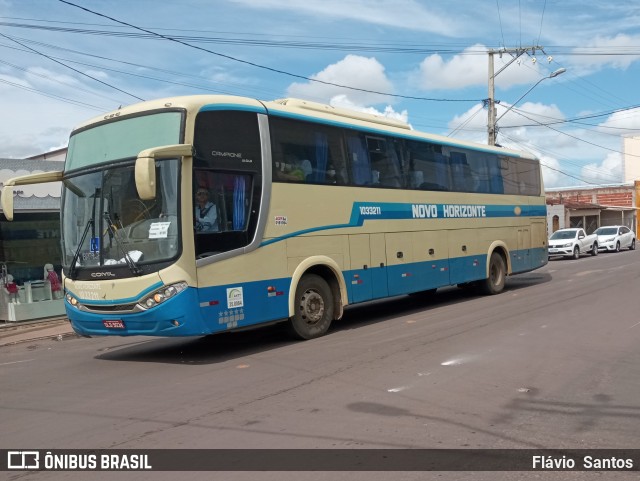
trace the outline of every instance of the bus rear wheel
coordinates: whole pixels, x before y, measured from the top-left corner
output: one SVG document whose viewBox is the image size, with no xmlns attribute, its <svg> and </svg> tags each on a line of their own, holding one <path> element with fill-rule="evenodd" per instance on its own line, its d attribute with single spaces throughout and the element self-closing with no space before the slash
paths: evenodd
<svg viewBox="0 0 640 481">
<path fill-rule="evenodd" d="M 333 319 L 334 310 L 333 297 L 328 283 L 320 276 L 313 274 L 307 274 L 302 277 L 297 287 L 295 297 L 295 312 L 289 323 L 289 329 L 291 334 L 296 338 L 306 340 L 322 336 L 326 333 L 330 326 Z"/>
<path fill-rule="evenodd" d="M 484 294 L 492 295 L 497 294 L 503 291 L 505 285 L 506 269 L 504 258 L 498 252 L 493 252 L 491 255 L 489 265 L 489 277 L 483 281 L 480 281 L 479 286 Z"/>
</svg>

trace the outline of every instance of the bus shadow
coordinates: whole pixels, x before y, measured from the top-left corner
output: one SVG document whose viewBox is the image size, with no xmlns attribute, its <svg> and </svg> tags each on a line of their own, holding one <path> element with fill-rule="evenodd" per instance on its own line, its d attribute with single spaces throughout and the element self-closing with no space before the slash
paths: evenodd
<svg viewBox="0 0 640 481">
<path fill-rule="evenodd" d="M 244 331 L 223 333 L 201 337 L 185 338 L 147 338 L 142 341 L 125 343 L 105 349 L 94 357 L 99 360 L 139 362 L 150 362 L 187 365 L 202 365 L 220 363 L 301 342 L 291 339 L 285 331 L 284 323 Z M 464 302 L 470 302 L 474 298 L 485 297 L 471 289 L 463 289 L 455 287 L 447 287 L 438 290 L 435 294 L 410 296 L 406 295 L 358 304 L 347 308 L 342 320 L 334 323 L 327 335 L 338 332 L 376 324 L 397 317 Z M 547 273 L 536 272 L 508 278 L 504 292 L 510 292 L 548 282 L 553 278 Z"/>
<path fill-rule="evenodd" d="M 129 343 L 119 346 L 114 346 L 107 351 L 102 352 L 95 356 L 97 360 L 159 363 L 189 365 L 203 365 L 219 363 L 278 348 L 296 342 L 286 335 L 282 325 L 273 325 L 246 331 L 223 333 L 199 337 L 177 338 L 154 338 L 133 344 Z"/>
<path fill-rule="evenodd" d="M 337 332 L 386 321 L 392 318 L 424 312 L 428 310 L 471 301 L 475 298 L 485 298 L 485 295 L 472 288 L 461 288 L 453 286 L 438 289 L 436 293 L 430 294 L 406 295 L 369 302 L 348 307 L 342 320 L 334 324 L 330 332 Z M 546 283 L 552 280 L 551 274 L 538 271 L 507 278 L 504 293 L 513 292 L 532 286 Z"/>
</svg>

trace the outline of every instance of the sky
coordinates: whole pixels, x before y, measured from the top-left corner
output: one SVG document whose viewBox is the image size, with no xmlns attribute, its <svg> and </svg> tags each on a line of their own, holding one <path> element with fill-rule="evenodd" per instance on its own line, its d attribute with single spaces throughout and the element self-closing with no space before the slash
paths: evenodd
<svg viewBox="0 0 640 481">
<path fill-rule="evenodd" d="M 586 185 L 608 185 L 622 182 L 623 137 L 640 134 L 640 0 L 622 2 L 570 0 L 191 0 L 164 2 L 149 0 L 0 0 L 0 96 L 4 111 L 0 119 L 0 158 L 23 158 L 66 147 L 71 129 L 88 119 L 141 100 L 193 94 L 229 94 L 268 100 L 293 97 L 385 115 L 407 121 L 414 129 L 486 144 L 489 50 L 504 52 L 493 56 L 498 120 L 498 145 L 531 152 L 541 159 L 546 188 Z M 526 52 L 516 59 L 512 52 L 519 48 Z M 565 73 L 549 77 L 561 68 Z"/>
</svg>

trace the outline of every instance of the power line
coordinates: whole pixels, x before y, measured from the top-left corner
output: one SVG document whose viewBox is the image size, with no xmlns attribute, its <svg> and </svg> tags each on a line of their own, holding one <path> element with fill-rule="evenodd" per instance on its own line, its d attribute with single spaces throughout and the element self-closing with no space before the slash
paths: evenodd
<svg viewBox="0 0 640 481">
<path fill-rule="evenodd" d="M 26 43 L 30 43 L 50 48 L 64 51 L 88 57 L 148 70 L 176 76 L 196 79 L 223 86 L 228 89 L 243 90 L 252 93 L 252 89 L 242 86 L 217 82 L 210 79 L 185 72 L 177 72 L 166 69 L 111 58 L 82 52 L 53 45 L 39 42 L 31 41 L 27 39 L 20 39 Z M 169 80 L 165 78 L 161 78 L 134 73 L 129 70 L 120 70 L 90 63 L 59 57 L 52 57 L 73 64 L 91 67 L 139 78 L 153 80 L 159 82 L 174 85 L 178 85 L 218 93 L 228 93 L 228 90 L 214 89 L 205 86 Z M 12 46 L 4 45 L 0 44 L 0 47 L 11 48 L 22 52 L 31 53 L 31 51 Z"/>
<path fill-rule="evenodd" d="M 548 165 L 541 161 L 540 164 L 549 169 L 562 174 L 566 176 L 591 185 L 601 185 L 592 182 L 580 177 L 571 174 L 563 170 L 557 169 Z M 559 157 L 556 153 L 549 151 L 529 141 L 524 144 L 533 147 L 538 152 L 550 152 L 553 156 Z M 583 170 L 593 171 L 595 175 L 602 176 L 606 172 L 599 170 L 592 169 L 582 165 L 573 163 L 577 167 L 581 168 Z M 522 142 L 510 136 L 502 134 L 508 139 L 520 148 L 529 151 L 530 150 L 522 146 Z M 620 182 L 619 178 L 610 177 L 611 182 Z M 571 163 L 566 158 L 565 158 L 564 162 Z M 530 152 L 537 156 L 537 152 Z"/>
<path fill-rule="evenodd" d="M 499 0 L 496 0 L 496 2 L 498 17 L 500 28 L 502 40 L 503 47 L 504 46 L 506 45 L 504 37 L 504 33 L 502 24 L 501 15 L 500 9 Z"/>
<path fill-rule="evenodd" d="M 97 92 L 82 88 L 75 85 L 73 86 L 67 83 L 61 81 L 52 77 L 39 73 L 30 70 L 0 59 L 0 63 L 7 65 L 17 70 L 25 71 L 29 75 L 33 75 L 68 87 L 72 87 L 76 90 L 87 92 L 93 95 L 96 95 L 103 98 L 111 101 L 116 103 L 116 100 L 107 97 L 99 94 Z"/>
<path fill-rule="evenodd" d="M 514 112 L 530 120 L 539 124 L 539 125 L 561 134 L 579 141 L 596 147 L 605 150 L 612 152 L 630 156 L 635 157 L 640 157 L 640 155 L 637 155 L 626 152 L 622 152 L 617 150 L 608 148 L 580 138 L 557 129 L 545 124 L 538 122 L 534 119 L 520 112 Z"/>
<path fill-rule="evenodd" d="M 633 110 L 640 109 L 640 105 L 633 105 L 596 114 L 587 115 L 568 119 L 561 119 L 541 114 L 535 114 L 515 107 L 511 110 L 518 112 L 527 118 L 525 114 L 535 115 L 553 120 L 547 123 L 542 123 L 530 118 L 535 124 L 522 124 L 514 126 L 507 126 L 501 127 L 501 129 L 510 128 L 531 127 L 555 125 L 559 124 L 574 123 L 583 125 L 587 125 L 595 127 L 623 130 L 634 131 L 640 130 L 640 127 L 635 129 L 631 128 L 600 126 L 579 121 L 583 120 L 608 116 L 618 113 Z"/>
<path fill-rule="evenodd" d="M 144 99 L 123 90 L 108 83 L 98 79 L 90 75 L 80 71 L 61 62 L 51 57 L 32 48 L 27 46 L 15 39 L 0 32 L 0 36 L 1 36 L 22 46 L 23 47 L 56 63 L 79 74 L 89 78 L 106 86 L 113 89 L 137 99 L 143 101 Z"/>
<path fill-rule="evenodd" d="M 87 12 L 113 21 L 164 39 L 170 41 L 192 48 L 206 52 L 217 56 L 265 70 L 284 75 L 308 81 L 347 89 L 357 91 L 398 98 L 417 100 L 441 102 L 478 102 L 480 99 L 442 99 L 411 96 L 407 96 L 359 88 L 316 79 L 259 64 L 217 52 L 201 47 L 190 44 L 181 40 L 157 33 L 131 24 L 114 18 L 109 16 L 75 4 L 66 0 L 57 0 L 60 2 L 78 8 Z"/>
<path fill-rule="evenodd" d="M 56 95 L 47 93 L 40 90 L 29 87 L 5 80 L 0 78 L 0 82 L 11 86 L 25 90 L 58 100 L 62 100 L 63 102 L 79 106 L 85 106 L 100 111 L 104 111 L 104 108 L 82 102 L 76 100 L 70 99 Z"/>
<path fill-rule="evenodd" d="M 539 45 L 540 43 L 541 34 L 542 30 L 543 23 L 545 10 L 546 8 L 546 0 L 545 1 L 543 5 L 542 14 L 541 16 L 540 27 L 537 44 Z"/>
</svg>

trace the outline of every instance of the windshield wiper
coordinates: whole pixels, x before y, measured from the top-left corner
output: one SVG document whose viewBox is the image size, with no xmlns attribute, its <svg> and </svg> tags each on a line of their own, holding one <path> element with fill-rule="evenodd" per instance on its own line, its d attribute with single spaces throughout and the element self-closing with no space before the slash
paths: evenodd
<svg viewBox="0 0 640 481">
<path fill-rule="evenodd" d="M 141 268 L 137 264 L 131 257 L 128 252 L 124 250 L 119 238 L 117 229 L 114 226 L 111 217 L 109 213 L 105 213 L 104 218 L 107 223 L 107 228 L 109 232 L 111 238 L 115 240 L 118 251 L 122 254 L 126 264 L 134 275 L 140 275 L 143 273 Z"/>
<path fill-rule="evenodd" d="M 90 228 L 93 226 L 94 222 L 92 218 L 88 220 L 88 221 L 85 227 L 83 234 L 76 250 L 73 257 L 69 271 L 69 277 L 73 279 L 76 269 L 76 265 L 85 240 Z"/>
</svg>

